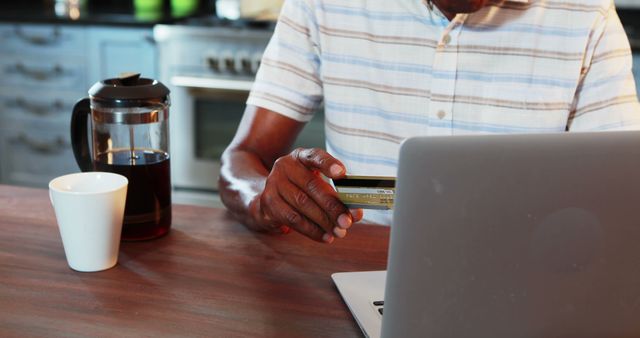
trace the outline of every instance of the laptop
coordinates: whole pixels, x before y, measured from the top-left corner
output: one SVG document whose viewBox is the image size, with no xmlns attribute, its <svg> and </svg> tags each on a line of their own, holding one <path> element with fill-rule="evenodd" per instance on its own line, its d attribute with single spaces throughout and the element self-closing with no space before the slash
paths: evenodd
<svg viewBox="0 0 640 338">
<path fill-rule="evenodd" d="M 332 277 L 340 293 L 367 337 L 640 337 L 640 132 L 601 132 L 525 135 L 505 135 L 422 137 L 409 139 L 401 145 L 393 226 L 391 230 L 388 271 L 335 273 Z"/>
</svg>

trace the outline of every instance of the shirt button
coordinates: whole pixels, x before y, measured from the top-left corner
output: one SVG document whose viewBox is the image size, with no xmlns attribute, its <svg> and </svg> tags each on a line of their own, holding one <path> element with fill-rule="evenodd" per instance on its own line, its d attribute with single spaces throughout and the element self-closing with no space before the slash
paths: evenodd
<svg viewBox="0 0 640 338">
<path fill-rule="evenodd" d="M 438 119 L 442 119 L 446 116 L 446 112 L 443 110 L 441 110 L 437 112 L 437 115 Z"/>
<path fill-rule="evenodd" d="M 451 41 L 451 36 L 448 34 L 444 35 L 444 36 L 442 40 L 442 42 L 444 45 L 448 45 Z"/>
</svg>

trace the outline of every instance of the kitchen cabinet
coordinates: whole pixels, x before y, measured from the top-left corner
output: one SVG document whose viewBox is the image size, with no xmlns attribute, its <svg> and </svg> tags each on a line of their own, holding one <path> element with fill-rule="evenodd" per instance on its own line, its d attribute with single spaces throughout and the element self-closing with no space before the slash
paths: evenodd
<svg viewBox="0 0 640 338">
<path fill-rule="evenodd" d="M 65 93 L 60 91 L 60 96 L 55 97 L 53 93 L 45 93 L 41 96 L 28 98 L 16 93 L 16 95 L 6 95 L 2 100 L 3 115 L 2 120 L 6 126 L 2 134 L 0 144 L 0 170 L 3 174 L 3 182 L 27 186 L 45 187 L 53 175 L 75 171 L 75 165 L 68 138 L 68 116 L 73 100 L 69 97 L 64 97 Z"/>
<path fill-rule="evenodd" d="M 140 72 L 149 77 L 156 77 L 157 59 L 155 46 L 151 40 L 151 27 L 128 28 L 108 26 L 88 26 L 61 24 L 37 24 L 5 23 L 0 25 L 0 183 L 39 187 L 46 187 L 49 180 L 59 175 L 79 171 L 71 150 L 69 126 L 72 108 L 77 100 L 86 96 L 90 85 L 102 79 L 115 76 L 124 71 Z"/>
<path fill-rule="evenodd" d="M 121 73 L 128 72 L 132 72 L 141 73 L 143 77 L 156 77 L 158 67 L 157 62 L 157 52 L 153 38 L 152 29 L 109 27 L 89 27 L 89 60 L 91 60 L 91 66 L 89 70 L 89 81 L 93 83 L 102 79 L 113 77 Z"/>
<path fill-rule="evenodd" d="M 85 56 L 87 40 L 85 30 L 81 27 L 71 27 L 56 25 L 22 24 L 2 24 L 0 30 L 4 39 L 0 49 L 0 125 L 4 126 L 0 142 L 0 177 L 2 183 L 42 187 L 53 177 L 74 170 L 71 166 L 74 160 L 70 147 L 68 126 L 70 110 L 77 98 L 83 95 L 86 85 L 86 78 L 88 61 Z"/>
</svg>

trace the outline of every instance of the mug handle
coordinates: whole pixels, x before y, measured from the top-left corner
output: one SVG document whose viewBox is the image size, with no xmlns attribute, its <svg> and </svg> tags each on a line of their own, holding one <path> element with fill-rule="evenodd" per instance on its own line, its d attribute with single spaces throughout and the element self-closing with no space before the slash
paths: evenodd
<svg viewBox="0 0 640 338">
<path fill-rule="evenodd" d="M 90 107 L 90 98 L 85 98 L 78 101 L 74 106 L 71 121 L 71 144 L 76 161 L 82 172 L 93 171 L 93 166 L 89 150 L 88 118 L 91 112 Z"/>
</svg>

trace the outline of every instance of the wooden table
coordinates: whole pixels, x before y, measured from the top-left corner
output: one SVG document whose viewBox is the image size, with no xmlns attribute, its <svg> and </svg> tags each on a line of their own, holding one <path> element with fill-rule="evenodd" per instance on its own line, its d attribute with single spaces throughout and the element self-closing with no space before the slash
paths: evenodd
<svg viewBox="0 0 640 338">
<path fill-rule="evenodd" d="M 67 265 L 55 218 L 46 190 L 0 186 L 0 336 L 66 336 L 115 336 L 282 337 L 338 337 L 361 336 L 360 331 L 330 279 L 331 273 L 340 271 L 385 269 L 389 228 L 366 225 L 354 225 L 347 238 L 329 245 L 316 243 L 297 234 L 277 236 L 251 232 L 233 220 L 221 209 L 174 205 L 173 227 L 168 236 L 151 241 L 121 244 L 118 266 L 102 272 L 82 273 L 73 271 Z"/>
</svg>

